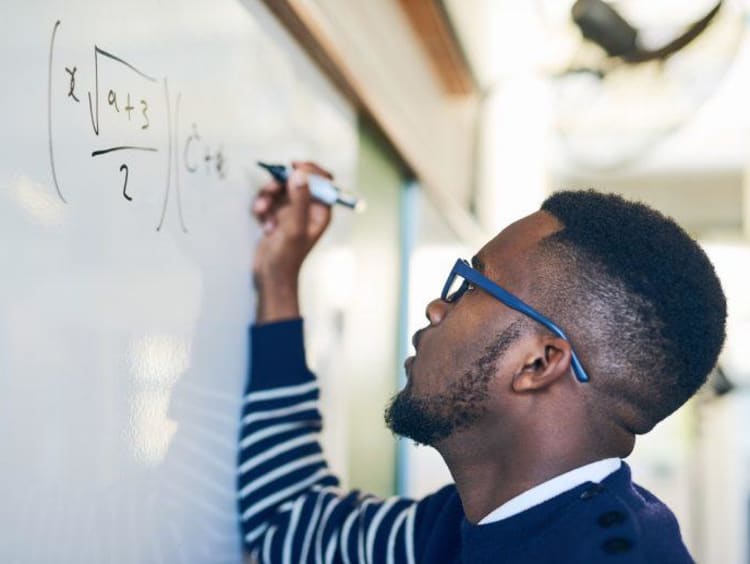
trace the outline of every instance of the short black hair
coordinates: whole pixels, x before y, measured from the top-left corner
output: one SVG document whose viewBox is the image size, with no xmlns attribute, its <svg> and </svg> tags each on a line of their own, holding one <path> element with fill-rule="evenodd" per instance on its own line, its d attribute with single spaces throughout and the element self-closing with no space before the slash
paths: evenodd
<svg viewBox="0 0 750 564">
<path fill-rule="evenodd" d="M 563 227 L 542 241 L 540 248 L 550 264 L 551 279 L 544 285 L 542 301 L 563 327 L 571 326 L 572 340 L 582 356 L 594 388 L 609 397 L 612 410 L 632 432 L 644 433 L 688 400 L 705 381 L 716 362 L 725 338 L 726 300 L 719 280 L 709 259 L 699 245 L 672 219 L 641 203 L 628 201 L 618 195 L 587 191 L 559 191 L 546 199 L 541 208 L 559 220 Z"/>
</svg>

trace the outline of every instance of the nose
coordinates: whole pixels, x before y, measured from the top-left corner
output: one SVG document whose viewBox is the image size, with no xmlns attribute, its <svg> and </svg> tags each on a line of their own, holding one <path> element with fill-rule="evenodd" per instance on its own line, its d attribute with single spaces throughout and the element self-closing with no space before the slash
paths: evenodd
<svg viewBox="0 0 750 564">
<path fill-rule="evenodd" d="M 440 298 L 438 298 L 428 303 L 425 314 L 431 325 L 437 325 L 442 321 L 450 305 L 450 304 Z"/>
<path fill-rule="evenodd" d="M 429 326 L 434 326 L 440 323 L 444 317 L 446 310 L 451 305 L 441 299 L 436 299 L 427 304 L 426 310 L 426 316 L 429 322 Z M 412 343 L 415 349 L 418 349 L 420 339 L 422 335 L 429 327 L 424 327 L 415 333 L 412 338 Z"/>
</svg>

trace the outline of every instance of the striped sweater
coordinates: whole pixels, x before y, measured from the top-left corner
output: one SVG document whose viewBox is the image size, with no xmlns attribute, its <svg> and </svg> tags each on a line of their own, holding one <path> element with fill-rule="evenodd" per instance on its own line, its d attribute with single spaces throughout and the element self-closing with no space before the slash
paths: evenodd
<svg viewBox="0 0 750 564">
<path fill-rule="evenodd" d="M 301 319 L 251 327 L 252 354 L 251 375 L 242 412 L 238 479 L 240 520 L 246 549 L 261 562 L 417 563 L 424 560 L 424 538 L 434 533 L 431 529 L 436 516 L 435 508 L 445 509 L 447 500 L 457 498 L 454 487 L 450 486 L 418 502 L 409 499 L 396 497 L 384 500 L 357 492 L 343 492 L 336 477 L 331 474 L 324 460 L 319 441 L 321 418 L 318 408 L 318 384 L 305 362 Z M 450 535 L 456 538 L 459 532 L 457 525 L 462 517 L 460 503 L 455 499 L 453 504 Z"/>
<path fill-rule="evenodd" d="M 238 489 L 240 521 L 245 550 L 259 562 L 304 563 L 494 563 L 522 563 L 607 562 L 612 556 L 617 563 L 654 562 L 690 562 L 675 520 L 670 511 L 648 492 L 632 484 L 627 464 L 598 484 L 586 483 L 511 518 L 477 527 L 466 520 L 454 485 L 450 485 L 418 501 L 399 497 L 387 499 L 342 490 L 325 463 L 319 442 L 321 419 L 317 404 L 319 390 L 313 374 L 306 367 L 301 319 L 251 327 L 252 355 L 251 376 L 243 406 L 238 461 Z"/>
</svg>

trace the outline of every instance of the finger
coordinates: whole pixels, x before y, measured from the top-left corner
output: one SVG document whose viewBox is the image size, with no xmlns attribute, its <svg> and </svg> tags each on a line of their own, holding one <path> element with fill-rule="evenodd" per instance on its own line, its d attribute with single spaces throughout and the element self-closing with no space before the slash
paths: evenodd
<svg viewBox="0 0 750 564">
<path fill-rule="evenodd" d="M 262 228 L 264 235 L 268 236 L 276 229 L 277 223 L 274 218 L 269 218 L 262 223 Z"/>
<path fill-rule="evenodd" d="M 309 238 L 315 241 L 321 236 L 330 222 L 332 214 L 332 208 L 329 206 L 322 203 L 313 201 L 310 206 L 308 221 L 307 234 Z"/>
<path fill-rule="evenodd" d="M 253 213 L 257 215 L 266 212 L 270 207 L 271 203 L 270 198 L 260 195 L 253 201 L 252 208 Z"/>
<path fill-rule="evenodd" d="M 333 180 L 333 175 L 328 171 L 324 169 L 315 163 L 310 161 L 292 161 L 292 166 L 295 170 L 299 170 L 310 173 L 319 175 L 324 177 L 330 180 Z"/>
<path fill-rule="evenodd" d="M 279 204 L 266 197 L 260 197 L 254 201 L 251 207 L 251 211 L 256 220 L 261 223 L 269 217 L 274 215 Z"/>
<path fill-rule="evenodd" d="M 252 205 L 253 209 L 266 209 L 277 205 L 284 202 L 287 198 L 286 192 L 275 194 L 270 194 L 262 192 L 259 192 L 253 201 Z"/>
<path fill-rule="evenodd" d="M 252 203 L 251 210 L 254 216 L 260 220 L 266 215 L 270 213 L 275 213 L 276 209 L 287 200 L 286 187 L 280 183 L 276 182 L 272 182 L 265 185 L 261 188 Z"/>
<path fill-rule="evenodd" d="M 273 180 L 264 184 L 258 191 L 258 195 L 273 197 L 283 194 L 286 190 L 286 185 L 275 180 Z"/>
<path fill-rule="evenodd" d="M 281 222 L 287 223 L 289 215 L 289 200 L 287 199 L 280 201 L 272 202 L 266 210 L 260 213 L 254 214 L 257 221 L 262 227 L 267 221 L 272 221 L 275 225 Z"/>
<path fill-rule="evenodd" d="M 288 195 L 289 205 L 284 207 L 283 211 L 288 218 L 285 222 L 290 231 L 305 232 L 308 219 L 308 215 L 311 201 L 310 193 L 307 181 L 307 174 L 300 170 L 295 170 L 290 177 L 288 181 Z"/>
</svg>

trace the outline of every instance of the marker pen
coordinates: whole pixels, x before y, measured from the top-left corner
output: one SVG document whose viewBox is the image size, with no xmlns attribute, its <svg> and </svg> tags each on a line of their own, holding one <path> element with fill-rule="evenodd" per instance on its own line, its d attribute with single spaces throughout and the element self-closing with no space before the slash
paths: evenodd
<svg viewBox="0 0 750 564">
<path fill-rule="evenodd" d="M 321 176 L 313 174 L 308 174 L 308 184 L 310 191 L 312 197 L 321 202 L 329 206 L 339 204 L 359 212 L 364 211 L 366 205 L 365 201 L 349 193 L 344 192 L 332 184 L 325 178 Z M 257 164 L 269 172 L 275 180 L 282 183 L 286 183 L 289 177 L 289 169 L 283 165 L 258 162 Z"/>
</svg>

